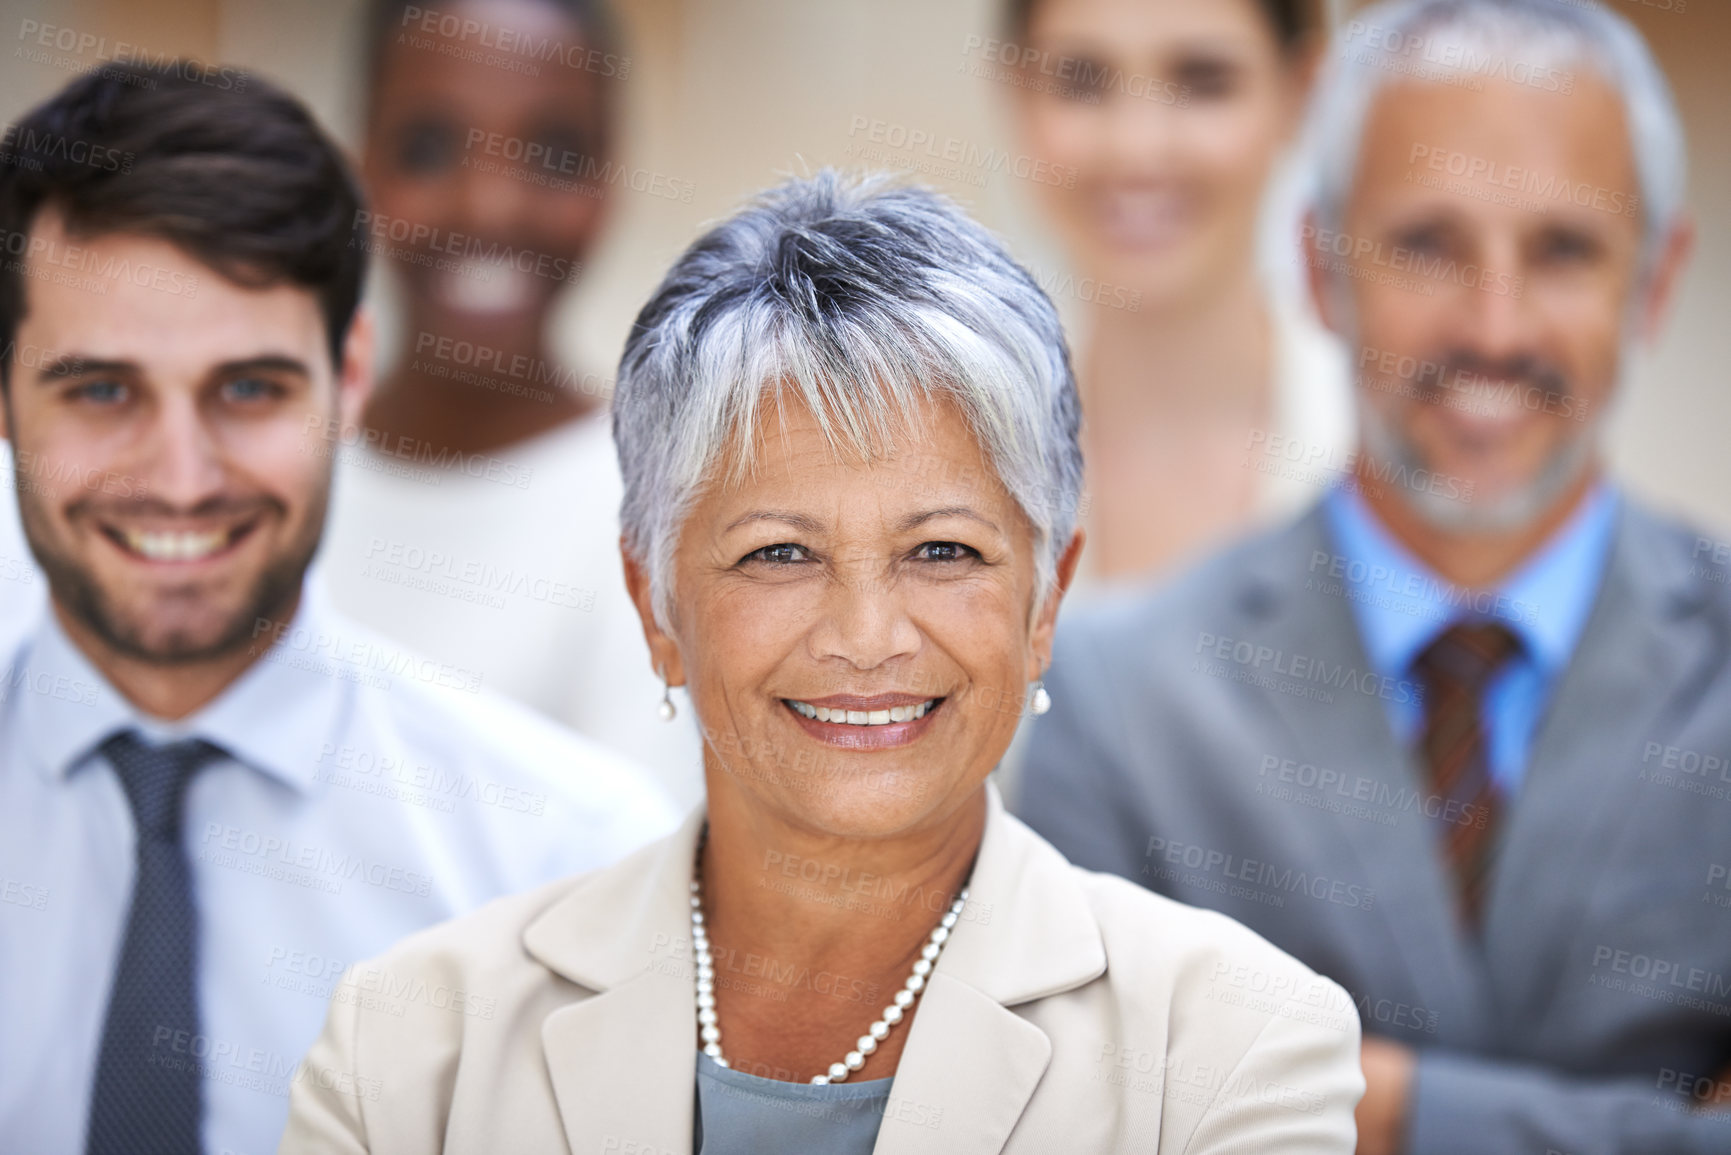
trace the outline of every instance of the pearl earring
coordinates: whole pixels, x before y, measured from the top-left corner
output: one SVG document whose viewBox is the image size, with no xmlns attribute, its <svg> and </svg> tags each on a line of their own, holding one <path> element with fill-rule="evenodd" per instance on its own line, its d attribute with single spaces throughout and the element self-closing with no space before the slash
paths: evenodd
<svg viewBox="0 0 1731 1155">
<path fill-rule="evenodd" d="M 659 707 L 659 715 L 664 722 L 670 722 L 677 716 L 677 708 L 670 697 L 670 687 L 663 673 L 664 692 L 662 701 Z"/>
<path fill-rule="evenodd" d="M 1030 713 L 1037 716 L 1047 713 L 1051 707 L 1051 698 L 1044 686 L 1042 681 L 1036 683 L 1030 707 Z"/>
</svg>

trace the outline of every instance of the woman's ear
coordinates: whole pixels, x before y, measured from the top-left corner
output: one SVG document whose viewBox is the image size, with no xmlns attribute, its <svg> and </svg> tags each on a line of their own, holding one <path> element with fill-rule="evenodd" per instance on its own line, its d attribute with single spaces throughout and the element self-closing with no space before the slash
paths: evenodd
<svg viewBox="0 0 1731 1155">
<path fill-rule="evenodd" d="M 1050 663 L 1055 624 L 1062 598 L 1073 581 L 1085 541 L 1085 531 L 1079 527 L 1073 533 L 1057 563 L 1052 589 L 1039 609 L 1034 623 L 1028 680 L 1032 681 L 1041 677 Z"/>
<path fill-rule="evenodd" d="M 685 679 L 682 662 L 677 645 L 673 638 L 662 629 L 655 616 L 652 591 L 647 568 L 631 553 L 622 535 L 620 547 L 626 585 L 638 614 L 650 652 L 653 667 L 661 678 L 670 686 L 684 685 Z"/>
</svg>

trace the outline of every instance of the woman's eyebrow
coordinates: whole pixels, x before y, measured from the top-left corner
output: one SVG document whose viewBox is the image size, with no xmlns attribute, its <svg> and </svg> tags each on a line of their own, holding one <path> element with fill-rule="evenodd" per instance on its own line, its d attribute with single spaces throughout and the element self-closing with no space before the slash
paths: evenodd
<svg viewBox="0 0 1731 1155">
<path fill-rule="evenodd" d="M 973 520 L 996 532 L 1001 532 L 998 525 L 978 512 L 966 506 L 949 506 L 913 514 L 903 519 L 898 528 L 904 531 L 913 529 L 931 520 L 946 517 L 961 517 Z"/>
<path fill-rule="evenodd" d="M 821 533 L 824 528 L 823 523 L 809 516 L 795 512 L 778 510 L 766 510 L 749 512 L 726 526 L 723 532 L 729 533 L 745 525 L 760 521 L 769 521 L 780 522 L 807 533 Z"/>
</svg>

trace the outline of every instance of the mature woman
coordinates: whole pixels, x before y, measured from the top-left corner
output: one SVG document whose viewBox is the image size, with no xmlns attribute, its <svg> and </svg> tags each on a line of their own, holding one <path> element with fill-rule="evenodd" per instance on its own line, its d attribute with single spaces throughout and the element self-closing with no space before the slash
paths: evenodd
<svg viewBox="0 0 1731 1155">
<path fill-rule="evenodd" d="M 1321 330 L 1258 275 L 1257 235 L 1265 188 L 1300 120 L 1317 42 L 1312 2 L 1285 0 L 1007 0 L 1008 33 L 1029 73 L 1015 90 L 1016 123 L 1027 151 L 1075 173 L 1076 180 L 1038 186 L 1042 207 L 1078 275 L 1118 287 L 1111 301 L 1134 300 L 1135 308 L 1085 308 L 1077 369 L 1090 422 L 1085 434 L 1090 501 L 1084 581 L 1143 578 L 1260 519 L 1283 514 L 1320 497 L 1329 470 L 1299 470 L 1267 448 L 1294 439 L 1305 461 L 1341 468 L 1351 448 L 1352 409 L 1345 360 Z M 1296 222 L 1285 223 L 1276 267 L 1293 290 L 1299 285 Z"/>
<path fill-rule="evenodd" d="M 620 370 L 614 431 L 623 466 L 626 565 L 653 656 L 667 683 L 685 685 L 704 734 L 708 800 L 676 835 L 611 868 L 498 903 L 352 970 L 298 1079 L 284 1151 L 811 1152 L 1350 1152 L 1359 1091 L 1357 1017 L 1346 994 L 1231 921 L 1074 868 L 1005 810 L 988 780 L 1027 701 L 1036 712 L 1059 598 L 1077 563 L 1078 409 L 1056 314 L 1033 281 L 984 230 L 932 193 L 823 175 L 782 187 L 705 236 L 682 257 L 636 322 Z"/>
</svg>

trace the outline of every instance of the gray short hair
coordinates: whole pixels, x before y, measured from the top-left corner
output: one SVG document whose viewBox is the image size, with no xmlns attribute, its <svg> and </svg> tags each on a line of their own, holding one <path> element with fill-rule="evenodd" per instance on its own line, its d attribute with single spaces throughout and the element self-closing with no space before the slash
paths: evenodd
<svg viewBox="0 0 1731 1155">
<path fill-rule="evenodd" d="M 1667 81 L 1639 33 L 1626 20 L 1590 0 L 1392 0 L 1354 15 L 1338 33 L 1327 74 L 1311 111 L 1307 149 L 1313 164 L 1313 202 L 1320 225 L 1338 233 L 1358 161 L 1365 121 L 1375 95 L 1383 85 L 1398 80 L 1462 83 L 1482 74 L 1560 91 L 1573 82 L 1556 74 L 1567 65 L 1589 67 L 1619 92 L 1624 104 L 1641 193 L 1646 261 L 1648 268 L 1683 207 L 1686 190 L 1686 149 L 1682 125 Z"/>
<path fill-rule="evenodd" d="M 946 197 L 881 176 L 848 178 L 828 169 L 770 190 L 687 248 L 639 314 L 624 347 L 613 402 L 613 430 L 623 476 L 622 530 L 626 549 L 648 569 L 657 618 L 666 625 L 671 587 L 671 557 L 682 521 L 704 483 L 740 478 L 750 466 L 751 438 L 760 402 L 790 393 L 810 408 L 837 453 L 872 460 L 893 449 L 893 432 L 914 415 L 916 403 L 942 394 L 955 402 L 980 441 L 985 457 L 1034 529 L 1038 591 L 1050 592 L 1058 557 L 1076 525 L 1081 491 L 1080 412 L 1065 338 L 1055 309 L 1034 279 L 993 236 Z M 724 473 L 720 458 L 736 449 Z"/>
</svg>

